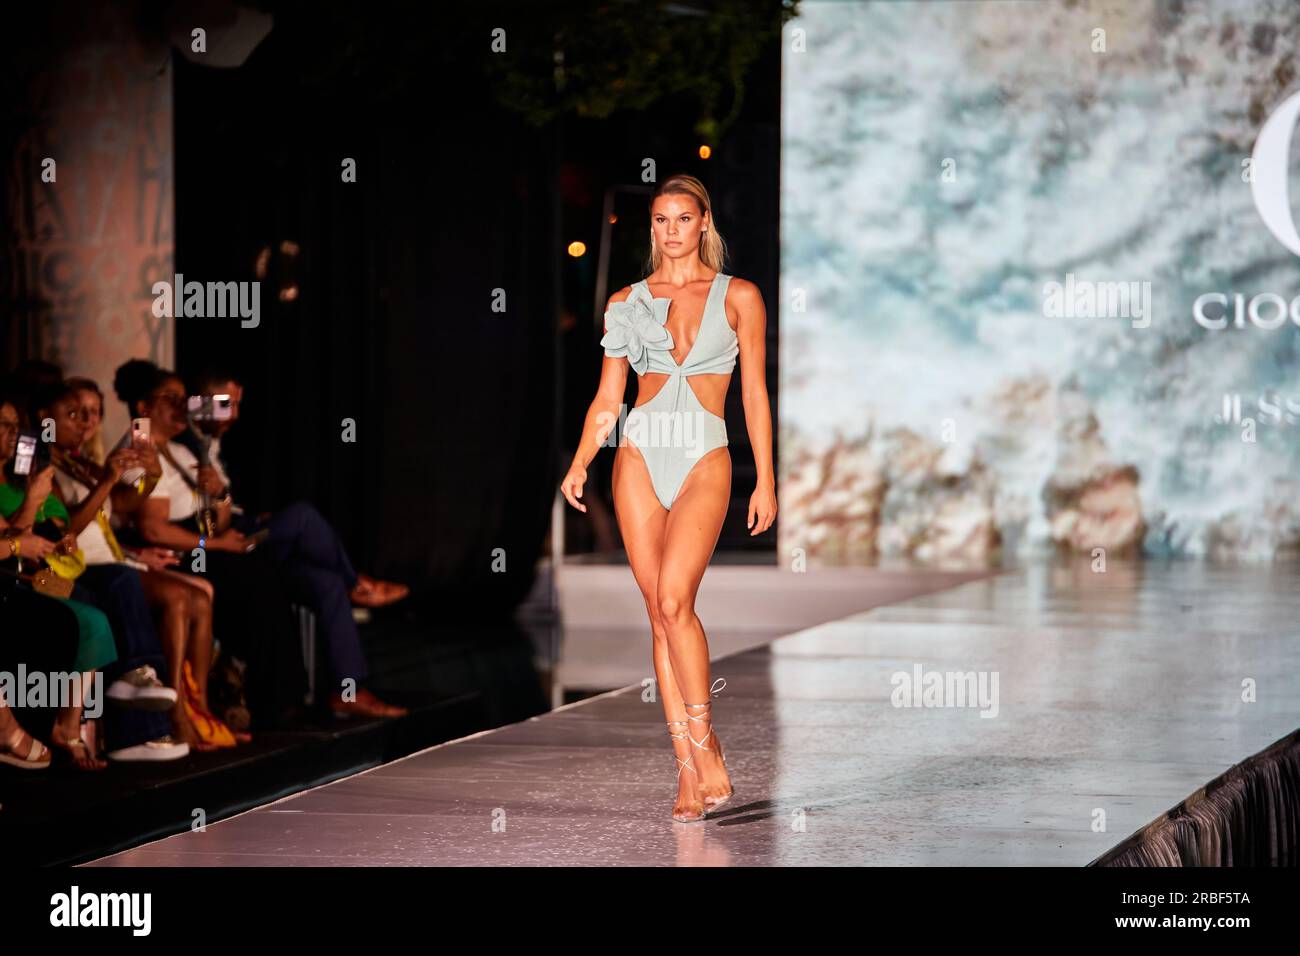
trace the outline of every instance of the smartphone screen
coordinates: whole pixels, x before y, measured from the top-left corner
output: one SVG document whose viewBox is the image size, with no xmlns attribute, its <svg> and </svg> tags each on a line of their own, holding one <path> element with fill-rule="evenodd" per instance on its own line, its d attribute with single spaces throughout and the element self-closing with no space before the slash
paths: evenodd
<svg viewBox="0 0 1300 956">
<path fill-rule="evenodd" d="M 31 433 L 24 432 L 19 435 L 15 452 L 14 471 L 15 475 L 27 475 L 31 473 L 37 450 L 38 437 Z"/>
</svg>

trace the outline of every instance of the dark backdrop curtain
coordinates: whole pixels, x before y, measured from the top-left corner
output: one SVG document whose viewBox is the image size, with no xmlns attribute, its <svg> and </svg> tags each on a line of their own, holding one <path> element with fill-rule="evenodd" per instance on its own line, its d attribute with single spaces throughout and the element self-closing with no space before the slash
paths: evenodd
<svg viewBox="0 0 1300 956">
<path fill-rule="evenodd" d="M 259 253 L 267 260 L 259 328 L 241 328 L 237 319 L 177 318 L 177 355 L 183 373 L 213 363 L 232 368 L 246 386 L 241 421 L 224 443 L 239 501 L 261 510 L 304 497 L 334 522 L 362 569 L 411 582 L 418 602 L 472 615 L 509 611 L 526 595 L 545 539 L 557 477 L 554 447 L 553 130 L 534 131 L 495 107 L 478 79 L 487 33 L 484 25 L 442 16 L 435 24 L 330 21 L 306 14 L 278 14 L 275 30 L 242 69 L 224 72 L 178 61 L 176 88 L 177 264 L 186 281 L 253 280 Z M 408 29 L 412 36 L 437 36 L 439 57 L 401 42 Z M 357 182 L 341 182 L 343 159 L 357 160 Z M 356 443 L 341 441 L 344 418 L 356 420 Z M 496 289 L 504 290 L 506 311 L 491 311 Z M 504 555 L 505 573 L 492 570 L 495 549 Z"/>
</svg>

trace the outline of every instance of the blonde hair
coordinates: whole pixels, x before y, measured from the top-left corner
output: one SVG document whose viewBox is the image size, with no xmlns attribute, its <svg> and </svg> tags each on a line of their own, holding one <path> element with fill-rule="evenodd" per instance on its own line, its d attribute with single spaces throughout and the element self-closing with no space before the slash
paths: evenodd
<svg viewBox="0 0 1300 956">
<path fill-rule="evenodd" d="M 68 379 L 66 383 L 68 387 L 78 392 L 87 391 L 94 393 L 98 398 L 100 406 L 100 422 L 94 434 L 85 440 L 80 450 L 87 457 L 97 464 L 103 465 L 106 459 L 106 453 L 103 442 L 103 419 L 105 408 L 104 397 L 96 382 L 88 378 L 77 377 Z"/>
<path fill-rule="evenodd" d="M 652 194 L 649 205 L 651 210 L 656 199 L 664 195 L 685 195 L 693 199 L 703 215 L 707 211 L 710 215 L 709 224 L 701 239 L 698 251 L 702 262 L 717 272 L 723 272 L 727 253 L 725 243 L 712 216 L 712 208 L 707 190 L 699 179 L 688 174 L 678 174 L 670 177 L 660 184 Z M 646 274 L 651 274 L 658 269 L 661 259 L 661 253 L 655 243 L 652 227 Z"/>
</svg>

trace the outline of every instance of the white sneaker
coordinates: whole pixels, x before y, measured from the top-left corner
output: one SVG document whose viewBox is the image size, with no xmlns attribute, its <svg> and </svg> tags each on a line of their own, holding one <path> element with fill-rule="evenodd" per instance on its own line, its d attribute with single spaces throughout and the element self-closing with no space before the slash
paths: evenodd
<svg viewBox="0 0 1300 956">
<path fill-rule="evenodd" d="M 167 761 L 179 759 L 189 754 L 190 746 L 186 743 L 176 741 L 168 735 L 141 744 L 108 752 L 105 756 L 110 760 L 123 762 L 138 761 Z"/>
<path fill-rule="evenodd" d="M 110 685 L 106 693 L 107 698 L 123 707 L 152 711 L 167 711 L 173 708 L 177 700 L 176 690 L 167 687 L 160 681 L 153 666 L 143 665 L 124 674 Z"/>
</svg>

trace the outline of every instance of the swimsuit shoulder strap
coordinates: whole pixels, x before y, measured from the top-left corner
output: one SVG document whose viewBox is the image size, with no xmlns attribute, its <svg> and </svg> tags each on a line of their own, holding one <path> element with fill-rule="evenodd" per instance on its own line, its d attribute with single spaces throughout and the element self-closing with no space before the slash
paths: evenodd
<svg viewBox="0 0 1300 956">
<path fill-rule="evenodd" d="M 711 297 L 716 291 L 716 306 L 711 301 L 710 306 L 715 308 L 720 317 L 722 330 L 733 335 L 735 334 L 726 318 L 725 305 L 726 293 L 732 276 L 719 272 L 715 278 L 715 286 L 711 291 Z"/>
</svg>

